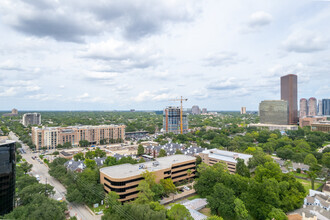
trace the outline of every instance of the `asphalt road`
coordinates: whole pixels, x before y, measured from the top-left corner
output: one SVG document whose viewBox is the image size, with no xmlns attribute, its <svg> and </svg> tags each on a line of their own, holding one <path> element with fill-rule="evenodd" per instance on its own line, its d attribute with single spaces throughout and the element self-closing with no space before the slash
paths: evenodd
<svg viewBox="0 0 330 220">
<path fill-rule="evenodd" d="M 48 171 L 49 169 L 45 164 L 41 164 L 35 159 L 34 161 L 31 156 L 35 156 L 39 157 L 37 153 L 32 153 L 29 148 L 29 147 L 22 143 L 18 138 L 12 131 L 9 135 L 11 139 L 21 143 L 23 148 L 26 152 L 25 154 L 22 154 L 22 157 L 29 163 L 33 165 L 32 171 L 31 171 L 34 176 L 39 174 L 40 178 L 40 182 L 43 183 L 47 183 L 55 187 L 54 188 L 55 193 L 53 197 L 55 199 L 64 198 L 65 200 L 66 191 L 65 187 L 58 181 L 56 179 L 49 175 Z M 68 209 L 70 212 L 70 216 L 75 216 L 80 220 L 97 220 L 101 219 L 101 217 L 92 215 L 89 211 L 84 205 L 76 204 L 68 202 Z"/>
</svg>

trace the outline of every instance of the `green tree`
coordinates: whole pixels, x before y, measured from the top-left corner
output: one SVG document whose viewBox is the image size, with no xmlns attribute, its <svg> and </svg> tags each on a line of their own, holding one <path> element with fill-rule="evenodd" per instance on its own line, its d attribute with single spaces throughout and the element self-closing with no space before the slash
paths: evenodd
<svg viewBox="0 0 330 220">
<path fill-rule="evenodd" d="M 287 220 L 288 218 L 284 212 L 280 209 L 276 208 L 272 208 L 271 212 L 268 215 L 268 216 L 267 220 Z"/>
<path fill-rule="evenodd" d="M 137 199 L 136 198 L 135 203 L 140 204 L 148 204 L 153 200 L 155 193 L 150 189 L 150 185 L 145 180 L 141 180 L 137 188 L 138 192 L 139 191 Z"/>
<path fill-rule="evenodd" d="M 219 216 L 214 215 L 209 217 L 205 220 L 223 220 L 223 218 Z"/>
<path fill-rule="evenodd" d="M 239 158 L 237 160 L 236 169 L 236 173 L 237 173 L 242 176 L 246 177 L 250 177 L 250 172 L 248 168 L 245 164 L 244 160 Z"/>
<path fill-rule="evenodd" d="M 139 144 L 138 147 L 137 154 L 140 156 L 144 154 L 144 148 L 142 144 Z"/>
<path fill-rule="evenodd" d="M 307 174 L 310 179 L 312 188 L 314 191 L 314 182 L 317 177 L 316 172 L 314 171 L 307 171 Z"/>
<path fill-rule="evenodd" d="M 72 148 L 72 146 L 71 142 L 67 142 L 63 144 L 63 148 L 69 149 L 67 148 Z"/>
<path fill-rule="evenodd" d="M 97 165 L 95 161 L 95 160 L 88 159 L 86 158 L 84 162 L 84 164 L 85 164 L 87 168 L 94 169 L 98 166 Z"/>
<path fill-rule="evenodd" d="M 317 160 L 314 155 L 310 153 L 311 154 L 307 154 L 304 160 L 304 164 L 306 164 L 310 166 L 315 165 L 313 164 L 317 164 Z"/>
<path fill-rule="evenodd" d="M 170 178 L 166 179 L 162 179 L 160 180 L 160 184 L 163 186 L 164 190 L 167 195 L 170 193 L 172 193 L 176 192 L 176 188 L 174 184 L 172 179 Z"/>
<path fill-rule="evenodd" d="M 53 189 L 54 187 L 48 184 L 42 184 L 36 183 L 38 184 L 34 184 L 24 187 L 18 194 L 18 195 L 20 199 L 20 204 L 25 205 L 29 203 L 34 199 L 34 195 L 39 194 L 46 195 L 44 196 L 49 196 L 55 194 L 55 192 Z"/>
<path fill-rule="evenodd" d="M 324 153 L 322 157 L 322 161 L 323 165 L 330 169 L 330 152 L 326 152 L 328 153 Z"/>
<path fill-rule="evenodd" d="M 163 157 L 167 156 L 167 154 L 165 150 L 164 149 L 160 149 L 160 151 L 158 157 Z"/>
<path fill-rule="evenodd" d="M 84 159 L 84 154 L 81 152 L 74 155 L 74 160 L 77 161 L 83 161 Z"/>
<path fill-rule="evenodd" d="M 86 140 L 81 140 L 80 139 L 79 144 L 81 147 L 85 147 L 89 146 L 89 142 Z"/>
<path fill-rule="evenodd" d="M 24 163 L 21 163 L 21 167 L 23 170 L 25 175 L 27 172 L 30 172 L 33 166 L 33 165 L 26 162 L 22 162 Z"/>
<path fill-rule="evenodd" d="M 237 197 L 234 201 L 235 206 L 234 210 L 236 214 L 238 220 L 246 220 L 250 219 L 248 211 L 247 211 L 243 201 L 238 198 Z"/>
<path fill-rule="evenodd" d="M 167 212 L 167 216 L 169 220 L 193 220 L 189 211 L 186 207 L 180 204 L 174 204 Z"/>
<path fill-rule="evenodd" d="M 207 200 L 213 214 L 216 214 L 221 216 L 225 218 L 231 219 L 235 218 L 235 208 L 234 199 L 235 201 L 234 191 L 223 184 L 221 183 L 217 183 L 214 187 L 214 191 L 211 195 L 207 196 Z"/>
<path fill-rule="evenodd" d="M 183 154 L 181 150 L 177 149 L 176 150 L 175 154 Z"/>
<path fill-rule="evenodd" d="M 35 184 L 39 183 L 38 182 L 35 177 L 27 175 L 24 175 L 22 176 L 18 178 L 17 177 L 16 186 L 18 190 L 19 191 L 20 191 L 27 186 Z"/>
<path fill-rule="evenodd" d="M 118 194 L 112 191 L 110 191 L 106 196 L 104 201 L 106 206 L 109 208 L 105 210 L 105 212 L 114 213 L 116 212 L 116 209 L 120 209 L 121 203 L 117 200 L 120 198 Z"/>
<path fill-rule="evenodd" d="M 117 164 L 117 161 L 115 157 L 109 156 L 108 156 L 105 161 L 105 164 L 108 166 L 112 166 Z"/>
</svg>

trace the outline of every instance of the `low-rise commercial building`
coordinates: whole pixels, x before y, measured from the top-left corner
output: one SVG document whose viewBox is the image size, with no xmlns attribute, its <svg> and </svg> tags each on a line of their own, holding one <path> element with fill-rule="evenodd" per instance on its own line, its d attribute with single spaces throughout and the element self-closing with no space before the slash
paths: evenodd
<svg viewBox="0 0 330 220">
<path fill-rule="evenodd" d="M 327 117 L 317 116 L 313 117 L 307 117 L 299 118 L 299 126 L 301 127 L 310 126 L 314 123 L 316 123 L 320 121 L 324 121 L 328 118 Z"/>
<path fill-rule="evenodd" d="M 245 154 L 234 152 L 216 149 L 208 149 L 210 150 L 205 150 L 198 155 L 202 158 L 202 162 L 203 162 L 209 165 L 213 165 L 216 163 L 220 162 L 224 162 L 227 166 L 229 172 L 231 173 L 235 173 L 236 169 L 237 159 L 243 159 L 246 165 L 247 165 L 249 159 L 252 158 L 252 155 Z"/>
<path fill-rule="evenodd" d="M 278 130 L 282 131 L 289 130 L 298 130 L 298 126 L 296 125 L 285 125 L 269 124 L 265 124 L 259 123 L 257 124 L 248 124 L 248 127 L 257 127 L 262 129 L 266 129 L 265 128 L 271 131 Z"/>
<path fill-rule="evenodd" d="M 330 132 L 330 121 L 319 121 L 321 122 L 311 124 L 311 130 L 314 131 Z"/>
<path fill-rule="evenodd" d="M 187 155 L 191 156 L 195 156 L 197 155 L 205 149 L 203 148 L 190 146 L 186 148 L 183 144 L 170 143 L 166 143 L 168 144 L 156 146 L 150 145 L 146 147 L 145 146 L 144 153 L 150 155 L 154 158 L 158 157 L 159 154 L 161 149 L 165 150 L 167 155 L 167 156 L 176 154 L 177 151 L 181 151 L 181 153 Z"/>
<path fill-rule="evenodd" d="M 100 125 L 98 126 L 81 126 L 59 127 L 41 127 L 43 128 L 35 127 L 32 128 L 32 141 L 35 146 L 37 150 L 44 147 L 48 149 L 55 149 L 57 145 L 61 144 L 62 145 L 68 142 L 72 144 L 72 146 L 78 146 L 80 140 L 87 140 L 91 144 L 100 144 L 101 140 L 108 142 L 112 140 L 125 139 L 125 125 Z"/>
<path fill-rule="evenodd" d="M 125 164 L 107 167 L 100 169 L 100 181 L 104 186 L 104 191 L 107 193 L 111 191 L 115 192 L 120 196 L 119 201 L 124 202 L 134 200 L 137 196 L 139 191 L 137 189 L 140 181 L 144 179 L 142 174 L 147 171 L 151 172 L 155 174 L 157 183 L 162 179 L 171 178 L 174 183 L 180 181 L 192 178 L 194 178 L 196 169 L 196 158 L 191 156 L 183 155 L 173 155 L 168 157 L 157 158 L 156 160 L 138 164 Z"/>
</svg>

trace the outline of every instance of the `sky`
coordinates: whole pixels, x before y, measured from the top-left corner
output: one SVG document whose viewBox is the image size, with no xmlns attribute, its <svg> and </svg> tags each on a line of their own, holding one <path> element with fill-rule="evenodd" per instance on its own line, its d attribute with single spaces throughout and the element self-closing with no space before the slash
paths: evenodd
<svg viewBox="0 0 330 220">
<path fill-rule="evenodd" d="M 294 0 L 258 0 L 254 1 L 234 0 L 230 1 L 216 0 L 80 0 L 0 0 L 0 110 L 65 110 L 160 110 L 167 106 L 180 104 L 170 100 L 182 96 L 189 99 L 183 104 L 187 108 L 196 105 L 209 110 L 240 110 L 240 106 L 246 106 L 248 110 L 258 110 L 259 103 L 263 100 L 280 100 L 280 76 L 290 74 L 298 74 L 298 98 L 316 97 L 317 99 L 328 98 L 330 93 L 330 1 Z"/>
</svg>

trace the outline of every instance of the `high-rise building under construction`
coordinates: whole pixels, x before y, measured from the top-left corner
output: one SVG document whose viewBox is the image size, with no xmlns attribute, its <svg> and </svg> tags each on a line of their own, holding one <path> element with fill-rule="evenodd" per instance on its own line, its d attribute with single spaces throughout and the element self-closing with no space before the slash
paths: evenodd
<svg viewBox="0 0 330 220">
<path fill-rule="evenodd" d="M 172 106 L 165 109 L 164 108 L 163 117 L 163 131 L 164 133 L 168 133 L 172 132 L 175 134 L 179 134 L 181 133 L 180 129 L 181 125 L 180 112 L 181 111 L 180 107 L 172 107 Z M 188 125 L 187 114 L 184 112 L 182 112 L 182 123 L 183 133 L 187 133 L 188 131 Z"/>
</svg>

